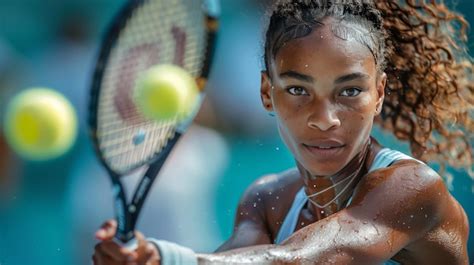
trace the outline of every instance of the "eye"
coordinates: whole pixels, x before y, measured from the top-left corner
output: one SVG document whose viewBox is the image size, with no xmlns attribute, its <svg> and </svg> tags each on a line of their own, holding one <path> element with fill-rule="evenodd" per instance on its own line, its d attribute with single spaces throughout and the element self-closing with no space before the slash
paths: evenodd
<svg viewBox="0 0 474 265">
<path fill-rule="evenodd" d="M 308 95 L 307 91 L 304 88 L 300 87 L 291 87 L 287 88 L 288 93 L 290 93 L 292 95 L 297 96 Z"/>
<path fill-rule="evenodd" d="M 340 96 L 349 97 L 354 97 L 360 94 L 361 91 L 362 90 L 355 87 L 351 87 L 353 88 L 348 88 L 343 90 L 340 94 Z"/>
</svg>

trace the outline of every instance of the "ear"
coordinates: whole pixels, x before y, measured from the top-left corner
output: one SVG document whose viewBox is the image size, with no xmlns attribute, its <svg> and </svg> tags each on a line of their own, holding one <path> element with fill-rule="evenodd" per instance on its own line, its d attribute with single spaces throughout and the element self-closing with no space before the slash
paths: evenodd
<svg viewBox="0 0 474 265">
<path fill-rule="evenodd" d="M 272 112 L 273 110 L 273 106 L 271 92 L 272 88 L 271 81 L 269 75 L 267 71 L 261 71 L 261 87 L 260 91 L 261 99 L 263 106 L 267 111 Z"/>
<path fill-rule="evenodd" d="M 384 72 L 379 76 L 376 87 L 377 93 L 376 112 L 375 114 L 378 115 L 381 113 L 384 100 L 385 92 L 385 88 L 387 80 L 387 76 L 385 72 Z"/>
</svg>

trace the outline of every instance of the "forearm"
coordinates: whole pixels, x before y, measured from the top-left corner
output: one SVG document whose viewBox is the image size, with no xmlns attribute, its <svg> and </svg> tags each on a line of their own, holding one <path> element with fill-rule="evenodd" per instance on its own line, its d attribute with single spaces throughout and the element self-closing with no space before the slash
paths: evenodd
<svg viewBox="0 0 474 265">
<path fill-rule="evenodd" d="M 343 250 L 336 250 L 335 248 L 327 249 L 318 248 L 317 246 L 313 247 L 284 246 L 278 245 L 258 245 L 260 246 L 247 247 L 219 253 L 211 254 L 197 254 L 199 265 L 236 264 L 260 264 L 264 265 L 285 264 L 325 264 L 329 263 L 334 264 L 357 264 L 357 261 L 350 254 Z"/>
<path fill-rule="evenodd" d="M 228 251 L 212 254 L 198 254 L 198 264 L 265 264 L 335 264 L 380 264 L 384 259 L 371 254 L 377 250 L 371 248 L 371 241 L 367 239 L 386 233 L 382 228 L 377 229 L 368 223 L 359 222 L 353 222 L 347 223 L 343 220 L 337 220 L 333 218 L 329 218 L 306 227 L 298 231 L 281 245 L 258 245 L 250 247 L 240 248 Z M 354 236 L 354 230 L 359 231 Z"/>
<path fill-rule="evenodd" d="M 215 264 L 260 264 L 264 265 L 283 264 L 324 264 L 328 263 L 341 264 L 350 264 L 354 261 L 346 245 L 344 246 L 345 241 L 340 239 L 340 234 L 341 230 L 338 222 L 330 222 L 324 221 L 304 228 L 300 230 L 280 245 L 267 244 L 235 249 L 228 251 L 212 254 L 198 254 L 198 264 L 214 265 Z M 322 232 L 324 226 L 324 234 Z"/>
<path fill-rule="evenodd" d="M 229 264 L 260 264 L 264 265 L 277 264 L 301 264 L 303 258 L 298 256 L 284 246 L 266 244 L 268 245 L 261 245 L 236 249 L 228 251 L 212 254 L 197 254 L 199 265 Z"/>
<path fill-rule="evenodd" d="M 328 257 L 331 251 L 325 251 L 320 247 L 306 247 L 298 244 L 278 245 L 267 244 L 248 247 L 238 248 L 223 252 L 211 254 L 195 254 L 192 250 L 174 243 L 150 238 L 148 240 L 154 243 L 158 248 L 163 264 L 204 264 L 208 265 L 221 264 L 285 264 L 313 264 L 317 262 L 329 261 Z"/>
</svg>

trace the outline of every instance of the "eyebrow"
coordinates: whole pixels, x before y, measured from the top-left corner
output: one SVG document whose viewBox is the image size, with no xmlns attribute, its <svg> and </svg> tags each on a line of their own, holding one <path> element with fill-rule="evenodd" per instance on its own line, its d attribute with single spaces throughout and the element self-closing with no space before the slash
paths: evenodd
<svg viewBox="0 0 474 265">
<path fill-rule="evenodd" d="M 356 72 L 354 73 L 353 73 L 341 76 L 337 78 L 334 82 L 334 84 L 338 84 L 350 81 L 357 79 L 368 79 L 371 77 L 368 75 L 360 72 Z"/>
<path fill-rule="evenodd" d="M 291 71 L 288 71 L 284 72 L 279 75 L 282 78 L 287 77 L 297 79 L 305 82 L 312 83 L 314 82 L 314 78 L 308 75 L 307 75 L 290 70 Z"/>
<path fill-rule="evenodd" d="M 286 77 L 291 78 L 297 79 L 302 81 L 310 83 L 314 83 L 315 79 L 311 76 L 304 74 L 291 70 L 290 70 L 278 75 L 282 78 Z M 368 75 L 360 72 L 357 72 L 345 75 L 344 75 L 337 78 L 334 82 L 334 84 L 339 84 L 350 81 L 358 79 L 368 79 L 371 77 Z"/>
</svg>

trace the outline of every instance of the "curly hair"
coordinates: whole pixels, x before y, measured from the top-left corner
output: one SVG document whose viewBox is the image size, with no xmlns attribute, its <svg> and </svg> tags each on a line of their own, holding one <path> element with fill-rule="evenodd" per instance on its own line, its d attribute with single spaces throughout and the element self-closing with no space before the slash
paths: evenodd
<svg viewBox="0 0 474 265">
<path fill-rule="evenodd" d="M 440 0 L 423 1 L 415 0 L 386 0 L 382 1 L 364 0 L 278 0 L 273 4 L 265 40 L 264 61 L 266 69 L 269 69 L 270 61 L 284 44 L 290 40 L 306 36 L 319 26 L 325 17 L 333 17 L 351 25 L 331 30 L 340 37 L 351 35 L 358 41 L 367 46 L 374 56 L 378 70 L 387 72 L 386 94 L 381 115 L 375 119 L 377 123 L 386 130 L 390 131 L 400 140 L 409 142 L 413 156 L 426 162 L 431 161 L 440 163 L 442 173 L 447 165 L 465 168 L 472 178 L 474 175 L 472 171 L 473 156 L 471 148 L 474 126 L 472 116 L 474 104 L 473 63 L 467 52 L 467 21 L 459 14 L 451 10 Z"/>
</svg>

